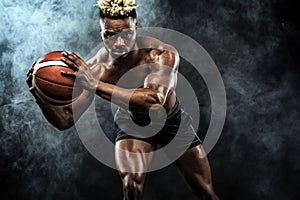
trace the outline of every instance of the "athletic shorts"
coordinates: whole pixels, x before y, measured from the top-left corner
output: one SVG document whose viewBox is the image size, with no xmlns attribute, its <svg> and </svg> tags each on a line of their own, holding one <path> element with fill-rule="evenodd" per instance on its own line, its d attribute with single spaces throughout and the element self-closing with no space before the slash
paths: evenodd
<svg viewBox="0 0 300 200">
<path fill-rule="evenodd" d="M 158 144 L 160 148 L 167 145 L 171 142 L 180 148 L 189 149 L 187 148 L 192 148 L 202 143 L 202 142 L 196 134 L 192 125 L 192 119 L 190 115 L 186 112 L 184 110 L 180 104 L 179 100 L 176 100 L 176 104 L 169 112 L 166 119 L 164 124 L 160 124 L 159 121 L 149 123 L 154 127 L 161 127 L 156 134 L 152 134 L 149 138 L 144 132 L 142 136 L 140 129 L 136 129 L 132 126 L 133 120 L 130 115 L 129 112 L 122 108 L 118 108 L 114 118 L 115 118 L 115 123 L 117 130 L 117 136 L 115 142 L 123 139 L 137 139 L 149 143 L 153 145 L 154 149 L 156 149 Z"/>
</svg>

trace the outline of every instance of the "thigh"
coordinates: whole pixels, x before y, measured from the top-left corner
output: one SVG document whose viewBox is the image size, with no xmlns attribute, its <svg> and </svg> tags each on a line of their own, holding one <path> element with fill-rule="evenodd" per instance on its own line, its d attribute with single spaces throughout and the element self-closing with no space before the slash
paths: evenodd
<svg viewBox="0 0 300 200">
<path fill-rule="evenodd" d="M 135 173 L 140 174 L 146 172 L 150 163 L 152 159 L 154 148 L 150 143 L 141 140 L 129 138 L 130 139 L 123 139 L 116 142 L 115 149 L 115 161 L 119 172 L 124 173 Z"/>
</svg>

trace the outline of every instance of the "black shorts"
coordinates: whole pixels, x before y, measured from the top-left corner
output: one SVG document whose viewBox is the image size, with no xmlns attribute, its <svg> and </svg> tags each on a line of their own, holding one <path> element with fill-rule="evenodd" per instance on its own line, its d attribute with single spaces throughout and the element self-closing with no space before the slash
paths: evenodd
<svg viewBox="0 0 300 200">
<path fill-rule="evenodd" d="M 154 149 L 156 149 L 158 144 L 161 147 L 163 147 L 171 142 L 175 142 L 175 144 L 180 146 L 180 148 L 186 148 L 184 149 L 192 148 L 202 143 L 195 132 L 192 123 L 192 119 L 190 115 L 186 112 L 184 110 L 180 104 L 181 103 L 177 100 L 175 105 L 169 112 L 165 121 L 164 125 L 159 124 L 159 122 L 151 122 L 151 126 L 158 126 L 162 127 L 161 130 L 151 137 L 139 136 L 139 132 L 129 125 L 133 121 L 129 114 L 126 110 L 119 107 L 115 115 L 115 124 L 117 128 L 117 136 L 115 142 L 123 139 L 136 139 L 144 141 L 153 145 Z"/>
</svg>

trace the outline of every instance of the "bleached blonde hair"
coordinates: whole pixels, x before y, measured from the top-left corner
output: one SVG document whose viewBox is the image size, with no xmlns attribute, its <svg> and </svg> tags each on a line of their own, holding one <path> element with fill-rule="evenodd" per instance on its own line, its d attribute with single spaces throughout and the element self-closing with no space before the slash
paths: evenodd
<svg viewBox="0 0 300 200">
<path fill-rule="evenodd" d="M 135 17 L 136 15 L 136 5 L 135 0 L 98 0 L 97 4 L 100 10 L 100 16 L 103 17 L 128 17 L 130 16 Z"/>
</svg>

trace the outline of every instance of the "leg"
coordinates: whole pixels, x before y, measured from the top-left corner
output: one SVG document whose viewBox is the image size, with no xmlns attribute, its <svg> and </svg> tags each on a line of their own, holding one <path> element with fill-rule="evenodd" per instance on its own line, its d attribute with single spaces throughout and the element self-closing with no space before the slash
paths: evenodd
<svg viewBox="0 0 300 200">
<path fill-rule="evenodd" d="M 209 163 L 205 152 L 201 144 L 193 148 L 187 150 L 174 164 L 179 170 L 190 189 L 197 195 L 198 199 L 202 199 L 217 200 L 219 199 L 215 193 L 213 188 Z"/>
<path fill-rule="evenodd" d="M 143 187 L 146 175 L 145 171 L 146 171 L 152 158 L 153 146 L 146 142 L 140 140 L 132 139 L 124 139 L 117 142 L 115 148 L 115 154 L 116 164 L 119 171 L 120 176 L 122 180 L 124 200 L 138 200 L 142 199 L 143 191 Z M 133 155 L 129 153 L 131 153 L 136 153 Z M 149 154 L 142 154 L 147 153 Z"/>
</svg>

